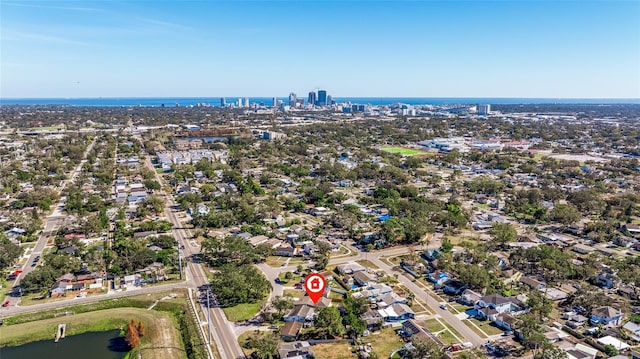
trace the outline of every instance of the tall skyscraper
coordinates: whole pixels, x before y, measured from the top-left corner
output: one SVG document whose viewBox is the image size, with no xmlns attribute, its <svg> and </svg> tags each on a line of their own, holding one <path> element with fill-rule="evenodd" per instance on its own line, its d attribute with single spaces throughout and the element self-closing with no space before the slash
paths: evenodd
<svg viewBox="0 0 640 359">
<path fill-rule="evenodd" d="M 274 97 L 272 99 L 272 107 L 275 107 L 273 108 L 277 107 L 277 99 L 278 98 Z"/>
<path fill-rule="evenodd" d="M 327 91 L 325 90 L 319 90 L 318 92 L 317 105 L 319 106 L 323 106 L 327 105 Z"/>
<path fill-rule="evenodd" d="M 239 108 L 243 106 L 242 98 L 238 98 L 237 104 Z"/>
<path fill-rule="evenodd" d="M 226 107 L 226 100 L 223 96 L 220 100 L 220 106 L 222 107 Z"/>
<path fill-rule="evenodd" d="M 292 107 L 296 107 L 297 103 L 297 95 L 293 92 L 289 94 L 289 106 Z"/>
<path fill-rule="evenodd" d="M 477 111 L 478 115 L 485 115 L 485 116 L 489 114 L 491 110 L 491 105 L 489 104 L 479 104 L 477 107 Z"/>
<path fill-rule="evenodd" d="M 249 97 L 245 97 L 245 104 L 244 102 L 245 107 L 249 107 L 250 106 Z"/>
<path fill-rule="evenodd" d="M 326 104 L 330 106 L 331 105 L 333 104 L 333 100 L 331 95 L 327 95 L 327 102 Z"/>
<path fill-rule="evenodd" d="M 315 91 L 310 91 L 308 97 L 308 104 L 311 105 L 316 105 L 317 101 L 317 95 Z"/>
</svg>

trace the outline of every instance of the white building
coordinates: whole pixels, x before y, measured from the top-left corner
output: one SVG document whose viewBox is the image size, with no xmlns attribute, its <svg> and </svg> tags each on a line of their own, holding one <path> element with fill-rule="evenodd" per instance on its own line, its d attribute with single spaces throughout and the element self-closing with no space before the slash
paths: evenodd
<svg viewBox="0 0 640 359">
<path fill-rule="evenodd" d="M 489 115 L 489 114 L 491 110 L 491 105 L 489 104 L 478 104 L 477 107 L 477 111 L 478 115 L 482 115 L 484 116 Z"/>
</svg>

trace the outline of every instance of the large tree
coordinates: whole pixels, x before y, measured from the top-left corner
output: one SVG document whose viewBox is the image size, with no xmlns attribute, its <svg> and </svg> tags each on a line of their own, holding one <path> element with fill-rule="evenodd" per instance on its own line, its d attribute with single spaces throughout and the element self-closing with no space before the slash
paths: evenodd
<svg viewBox="0 0 640 359">
<path fill-rule="evenodd" d="M 13 243 L 9 240 L 5 234 L 0 232 L 0 269 L 3 269 L 12 265 L 16 259 L 20 257 L 23 252 L 23 248 Z"/>
<path fill-rule="evenodd" d="M 572 204 L 568 203 L 569 204 L 558 204 L 550 211 L 549 215 L 549 219 L 556 222 L 560 223 L 565 226 L 569 226 L 579 221 L 582 216 L 578 209 Z"/>
<path fill-rule="evenodd" d="M 319 331 L 321 336 L 325 338 L 333 337 L 337 337 L 345 333 L 345 329 L 341 318 L 340 311 L 335 307 L 327 307 L 320 309 L 315 321 L 315 326 Z"/>
<path fill-rule="evenodd" d="M 501 246 L 505 246 L 507 243 L 517 241 L 517 232 L 511 223 L 494 223 L 493 227 L 490 232 L 494 240 Z"/>
<path fill-rule="evenodd" d="M 221 306 L 228 307 L 245 303 L 255 303 L 265 298 L 269 293 L 271 286 L 267 279 L 253 266 L 237 266 L 226 264 L 220 268 L 211 281 L 212 287 Z"/>
</svg>

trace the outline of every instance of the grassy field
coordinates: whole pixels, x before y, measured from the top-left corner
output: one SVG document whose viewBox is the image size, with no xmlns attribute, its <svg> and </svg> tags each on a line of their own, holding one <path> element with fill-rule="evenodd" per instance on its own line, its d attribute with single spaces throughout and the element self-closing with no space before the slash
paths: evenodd
<svg viewBox="0 0 640 359">
<path fill-rule="evenodd" d="M 397 153 L 403 156 L 429 155 L 432 152 L 413 149 L 402 147 L 382 147 L 381 150 L 386 152 L 393 153 Z"/>
<path fill-rule="evenodd" d="M 250 319 L 258 313 L 261 309 L 264 303 L 262 302 L 255 303 L 241 304 L 232 307 L 222 308 L 229 321 L 235 322 L 239 322 L 244 321 Z"/>
<path fill-rule="evenodd" d="M 351 348 L 349 344 L 345 342 L 346 343 L 331 343 L 314 345 L 312 348 L 315 358 L 320 359 L 344 359 L 357 358 L 357 355 L 351 352 Z"/>
<path fill-rule="evenodd" d="M 141 353 L 143 358 L 182 358 L 186 357 L 174 319 L 169 314 L 156 311 L 150 311 L 138 308 L 120 308 L 116 309 L 110 309 L 25 323 L 0 327 L 0 336 L 2 340 L 3 346 L 19 345 L 25 342 L 26 337 L 28 341 L 53 339 L 59 323 L 67 324 L 67 336 L 85 332 L 110 330 L 124 328 L 127 322 L 131 320 L 142 321 L 146 328 L 145 336 L 141 338 L 141 345 L 160 346 L 166 347 L 162 350 L 145 350 Z"/>
<path fill-rule="evenodd" d="M 386 328 L 377 333 L 371 334 L 370 336 L 363 338 L 365 342 L 371 343 L 372 348 L 373 352 L 375 352 L 379 358 L 388 358 L 391 354 L 391 353 L 400 348 L 401 348 L 404 343 L 400 338 L 395 332 L 394 328 Z"/>
</svg>

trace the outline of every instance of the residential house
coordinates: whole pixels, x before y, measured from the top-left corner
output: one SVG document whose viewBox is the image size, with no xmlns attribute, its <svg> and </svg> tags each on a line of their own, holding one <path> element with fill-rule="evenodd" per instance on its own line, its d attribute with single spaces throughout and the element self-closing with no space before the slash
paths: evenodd
<svg viewBox="0 0 640 359">
<path fill-rule="evenodd" d="M 375 299 L 379 297 L 393 292 L 392 288 L 385 284 L 378 283 L 368 287 L 364 290 L 352 293 L 353 297 L 363 297 L 373 299 Z"/>
<path fill-rule="evenodd" d="M 566 348 L 567 359 L 595 359 L 598 352 L 598 350 L 586 345 L 582 344 L 577 344 L 573 347 Z"/>
<path fill-rule="evenodd" d="M 307 341 L 297 341 L 293 342 L 282 343 L 278 351 L 280 358 L 285 359 L 306 359 L 315 358 L 309 342 Z"/>
<path fill-rule="evenodd" d="M 377 300 L 376 305 L 377 303 L 378 308 L 386 308 L 395 304 L 407 304 L 408 302 L 407 298 L 402 297 L 397 294 L 392 292 L 384 295 L 377 298 Z"/>
<path fill-rule="evenodd" d="M 125 275 L 124 278 L 124 285 L 127 286 L 135 285 L 137 277 L 136 275 Z"/>
<path fill-rule="evenodd" d="M 602 288 L 610 289 L 615 287 L 618 281 L 618 280 L 615 273 L 613 273 L 609 270 L 603 270 L 603 271 L 599 273 L 597 279 L 599 286 L 604 287 Z"/>
<path fill-rule="evenodd" d="M 394 322 L 403 321 L 409 319 L 414 318 L 415 314 L 406 304 L 395 304 L 383 309 L 379 309 L 378 311 L 385 322 Z"/>
<path fill-rule="evenodd" d="M 635 341 L 640 341 L 640 324 L 630 321 L 624 325 L 623 328 L 631 333 L 632 339 Z"/>
<path fill-rule="evenodd" d="M 617 292 L 622 296 L 624 296 L 629 298 L 633 300 L 637 300 L 640 296 L 640 290 L 636 287 L 631 285 L 623 284 L 618 287 Z"/>
<path fill-rule="evenodd" d="M 614 327 L 620 326 L 622 321 L 623 315 L 622 311 L 609 306 L 602 306 L 592 310 L 590 319 L 593 324 L 601 324 L 605 326 L 609 326 Z"/>
<path fill-rule="evenodd" d="M 400 331 L 401 336 L 405 338 L 414 337 L 419 337 L 428 338 L 432 340 L 438 344 L 442 348 L 444 348 L 444 343 L 438 338 L 427 328 L 414 319 L 409 319 L 404 322 Z"/>
<path fill-rule="evenodd" d="M 616 337 L 609 335 L 596 339 L 598 343 L 604 346 L 609 345 L 611 345 L 619 351 L 623 351 L 630 347 L 627 343 L 621 340 Z"/>
<path fill-rule="evenodd" d="M 355 273 L 354 273 L 352 277 L 353 277 L 355 283 L 359 286 L 363 287 L 367 287 L 369 286 L 377 283 L 377 280 L 375 276 L 366 272 L 367 271 L 359 271 Z"/>
<path fill-rule="evenodd" d="M 592 247 L 585 244 L 579 243 L 577 244 L 570 249 L 574 251 L 575 252 L 581 254 L 588 254 L 596 250 Z"/>
<path fill-rule="evenodd" d="M 571 328 L 573 329 L 577 329 L 582 327 L 588 322 L 589 318 L 579 314 L 575 314 L 567 317 L 566 325 Z"/>
<path fill-rule="evenodd" d="M 476 309 L 478 317 L 482 319 L 488 319 L 494 321 L 498 314 L 506 313 L 511 311 L 512 302 L 510 298 L 506 298 L 500 295 L 496 294 L 492 294 L 480 298 L 478 302 L 474 305 L 474 309 Z"/>
<path fill-rule="evenodd" d="M 281 245 L 276 248 L 275 249 L 275 255 L 278 256 L 291 257 L 295 256 L 297 252 L 296 248 L 289 246 L 285 245 Z"/>
<path fill-rule="evenodd" d="M 49 291 L 52 298 L 57 297 L 64 296 L 66 292 L 67 285 L 68 285 L 70 281 L 65 279 L 66 280 L 60 280 L 56 281 Z"/>
<path fill-rule="evenodd" d="M 141 239 L 156 235 L 158 233 L 155 231 L 143 231 L 141 232 L 135 232 L 132 236 L 136 239 Z"/>
<path fill-rule="evenodd" d="M 285 322 L 289 322 L 294 321 L 302 323 L 307 322 L 312 322 L 314 318 L 315 311 L 315 307 L 304 304 L 296 304 L 287 315 L 283 318 Z"/>
<path fill-rule="evenodd" d="M 542 290 L 546 287 L 546 283 L 542 282 L 530 277 L 521 277 L 520 282 L 528 286 L 529 288 L 537 290 Z"/>
<path fill-rule="evenodd" d="M 517 321 L 517 318 L 508 313 L 504 313 L 496 315 L 496 318 L 494 322 L 498 327 L 503 329 L 507 331 L 512 331 L 515 329 L 515 325 Z"/>
<path fill-rule="evenodd" d="M 381 328 L 382 324 L 384 321 L 382 317 L 378 311 L 376 310 L 369 310 L 360 316 L 360 320 L 361 319 L 366 322 L 367 328 L 369 330 L 378 330 Z"/>
<path fill-rule="evenodd" d="M 441 286 L 451 279 L 451 275 L 443 271 L 437 270 L 434 271 L 427 274 L 428 279 L 432 282 L 437 286 Z"/>
<path fill-rule="evenodd" d="M 462 293 L 458 298 L 457 301 L 462 304 L 467 305 L 475 305 L 482 297 L 482 295 L 470 289 L 465 289 Z"/>
<path fill-rule="evenodd" d="M 258 236 L 254 236 L 249 239 L 249 243 L 253 245 L 254 247 L 259 245 L 260 244 L 267 242 L 269 239 L 267 236 L 263 235 L 256 235 Z"/>
<path fill-rule="evenodd" d="M 297 339 L 300 332 L 303 326 L 304 325 L 300 322 L 296 321 L 290 321 L 285 323 L 281 330 L 281 338 L 286 341 L 293 341 Z"/>
<path fill-rule="evenodd" d="M 458 280 L 451 280 L 447 282 L 444 285 L 443 289 L 444 293 L 451 295 L 457 295 L 459 294 L 468 288 L 469 287 L 462 282 Z"/>
<path fill-rule="evenodd" d="M 362 271 L 366 271 L 365 267 L 355 262 L 349 262 L 344 264 L 336 266 L 336 270 L 342 275 L 347 274 L 351 274 Z"/>
<path fill-rule="evenodd" d="M 636 236 L 640 235 L 640 225 L 634 224 L 626 224 L 622 226 L 622 231 L 630 233 L 632 235 Z"/>
</svg>

